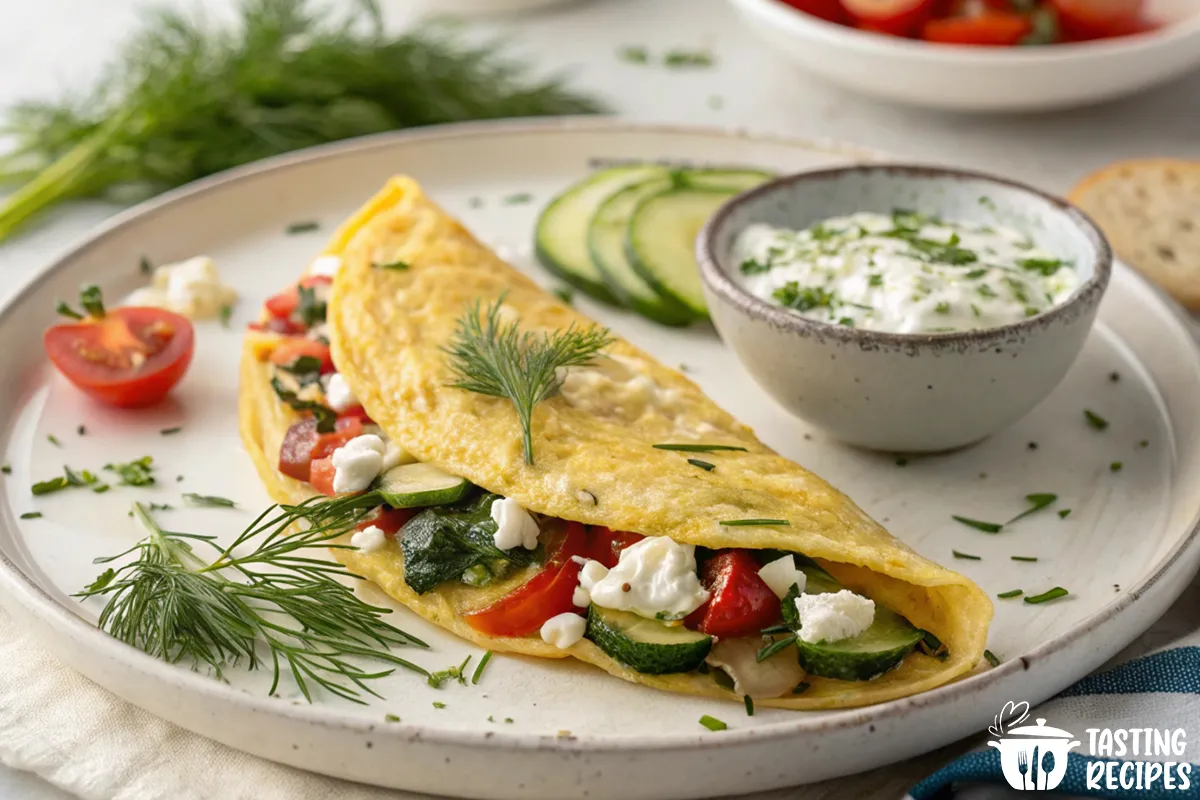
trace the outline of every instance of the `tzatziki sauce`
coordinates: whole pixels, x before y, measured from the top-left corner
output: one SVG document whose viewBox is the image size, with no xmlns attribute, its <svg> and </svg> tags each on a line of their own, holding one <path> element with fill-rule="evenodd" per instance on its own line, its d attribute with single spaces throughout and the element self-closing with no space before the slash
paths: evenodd
<svg viewBox="0 0 1200 800">
<path fill-rule="evenodd" d="M 1061 304 L 1080 284 L 1072 263 L 1038 248 L 1030 237 L 1015 229 L 941 219 L 899 209 L 890 214 L 863 212 L 831 218 L 799 231 L 760 224 L 747 227 L 735 241 L 734 252 L 742 285 L 752 294 L 815 320 L 870 330 L 899 333 L 939 333 L 1004 326 L 1041 313 Z"/>
</svg>

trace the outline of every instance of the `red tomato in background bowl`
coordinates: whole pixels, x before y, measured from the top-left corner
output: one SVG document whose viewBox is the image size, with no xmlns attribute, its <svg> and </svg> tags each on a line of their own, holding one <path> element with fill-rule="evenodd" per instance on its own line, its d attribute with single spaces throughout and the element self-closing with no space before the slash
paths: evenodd
<svg viewBox="0 0 1200 800">
<path fill-rule="evenodd" d="M 1143 20 L 1144 0 L 1049 0 L 1049 4 L 1057 13 L 1060 26 L 1066 39 L 1078 41 L 1119 36 L 1142 32 L 1150 27 Z"/>
<path fill-rule="evenodd" d="M 786 4 L 800 11 L 827 21 L 838 23 L 845 23 L 848 18 L 840 0 L 781 0 Z"/>
<path fill-rule="evenodd" d="M 855 25 L 874 31 L 899 36 L 909 36 L 919 29 L 933 14 L 937 5 L 936 0 L 842 0 L 842 4 Z"/>
</svg>

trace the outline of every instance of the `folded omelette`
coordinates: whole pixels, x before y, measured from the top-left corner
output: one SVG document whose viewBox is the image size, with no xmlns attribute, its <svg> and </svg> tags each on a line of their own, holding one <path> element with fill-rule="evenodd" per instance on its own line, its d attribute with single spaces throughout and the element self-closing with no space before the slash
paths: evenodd
<svg viewBox="0 0 1200 800">
<path fill-rule="evenodd" d="M 797 709 L 860 707 L 929 690 L 977 667 L 993 610 L 989 598 L 969 580 L 915 554 L 827 482 L 773 452 L 683 375 L 618 337 L 606 337 L 591 321 L 497 257 L 405 177 L 396 177 L 344 225 L 301 282 L 272 298 L 245 338 L 239 405 L 242 437 L 268 490 L 278 502 L 297 502 L 317 494 L 361 494 L 371 511 L 338 541 L 353 548 L 332 550 L 335 557 L 415 613 L 484 648 L 547 658 L 575 657 L 624 680 L 663 690 Z M 452 353 L 472 331 L 475 336 L 549 337 L 592 334 L 602 346 L 581 364 L 558 369 L 549 396 L 532 406 L 529 455 L 512 401 L 467 389 Z"/>
</svg>

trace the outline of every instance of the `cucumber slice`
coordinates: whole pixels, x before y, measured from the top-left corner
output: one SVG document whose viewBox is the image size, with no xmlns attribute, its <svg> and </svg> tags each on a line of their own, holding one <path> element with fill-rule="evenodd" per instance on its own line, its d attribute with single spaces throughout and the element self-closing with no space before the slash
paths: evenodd
<svg viewBox="0 0 1200 800">
<path fill-rule="evenodd" d="M 870 680 L 894 668 L 915 648 L 924 634 L 897 612 L 876 603 L 876 611 L 873 623 L 867 630 L 857 636 L 831 643 L 823 642 L 812 644 L 796 638 L 799 664 L 810 674 L 833 679 L 856 681 Z M 811 573 L 804 564 L 800 564 L 808 579 L 807 593 L 835 592 L 844 588 L 817 566 L 817 574 Z M 795 606 L 796 590 L 795 585 L 782 602 L 783 621 L 794 631 L 799 631 L 800 625 Z"/>
<path fill-rule="evenodd" d="M 551 272 L 597 299 L 611 303 L 619 302 L 607 287 L 603 278 L 593 263 L 588 251 L 587 238 L 588 225 L 598 206 L 610 195 L 629 185 L 654 177 L 669 174 L 666 167 L 655 165 L 631 165 L 611 168 L 595 173 L 585 180 L 572 186 L 550 202 L 540 215 L 535 230 L 535 252 L 540 262 Z"/>
<path fill-rule="evenodd" d="M 685 325 L 697 319 L 696 315 L 674 300 L 655 291 L 634 268 L 626 254 L 625 243 L 629 222 L 640 203 L 647 198 L 674 187 L 685 186 L 715 188 L 727 191 L 738 192 L 769 179 L 769 173 L 750 170 L 679 170 L 666 175 L 650 178 L 617 191 L 602 202 L 592 217 L 588 230 L 588 246 L 592 260 L 613 294 L 626 305 L 652 320 L 668 325 Z"/>
<path fill-rule="evenodd" d="M 586 636 L 607 654 L 619 662 L 643 674 L 661 674 L 687 672 L 699 667 L 712 648 L 713 640 L 711 636 L 690 630 L 682 626 L 671 626 L 627 612 L 601 608 L 591 605 L 589 611 Z"/>
<path fill-rule="evenodd" d="M 626 250 L 630 262 L 638 274 L 660 294 L 673 299 L 698 316 L 707 316 L 707 310 L 694 253 L 695 241 L 701 228 L 717 209 L 736 192 L 714 188 L 683 187 L 670 189 L 644 199 L 634 211 L 627 231 Z"/>
<path fill-rule="evenodd" d="M 433 465 L 422 463 L 411 463 L 393 467 L 378 478 L 373 488 L 386 504 L 394 508 L 410 508 L 443 505 L 456 502 L 466 495 L 472 485 L 465 479 L 449 474 Z"/>
</svg>

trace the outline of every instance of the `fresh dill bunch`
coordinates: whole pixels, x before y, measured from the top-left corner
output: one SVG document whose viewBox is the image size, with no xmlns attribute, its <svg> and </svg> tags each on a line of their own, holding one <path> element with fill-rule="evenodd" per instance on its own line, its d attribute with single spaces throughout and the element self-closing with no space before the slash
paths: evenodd
<svg viewBox="0 0 1200 800">
<path fill-rule="evenodd" d="M 365 671 L 346 658 L 369 657 L 428 677 L 428 671 L 388 651 L 391 646 L 427 646 L 424 642 L 382 621 L 390 611 L 361 602 L 338 578 L 355 577 L 339 564 L 300 552 L 317 547 L 348 548 L 329 542 L 357 523 L 380 499 L 370 493 L 337 499 L 314 498 L 294 506 L 272 505 L 226 548 L 219 547 L 212 536 L 162 530 L 140 502 L 133 505 L 133 516 L 148 530 L 148 536 L 125 553 L 95 560 L 105 565 L 134 552 L 137 558 L 121 566 L 108 568 L 76 597 L 107 596 L 98 625 L 116 638 L 167 662 L 206 666 L 220 679 L 225 665 L 244 663 L 253 670 L 265 663 L 259 648 L 267 647 L 274 678 L 268 693 L 276 691 L 285 664 L 306 699 L 312 701 L 310 682 L 344 699 L 361 703 L 360 691 L 379 696 L 365 682 L 392 674 L 394 669 Z M 219 554 L 213 562 L 203 559 L 194 551 L 194 543 L 208 544 Z"/>
<path fill-rule="evenodd" d="M 450 357 L 450 366 L 457 378 L 450 386 L 481 394 L 510 399 L 522 427 L 525 464 L 534 464 L 531 426 L 533 409 L 539 403 L 556 395 L 560 388 L 558 368 L 587 365 L 597 353 L 613 341 L 608 330 L 595 327 L 580 329 L 573 323 L 567 329 L 538 334 L 530 331 L 520 331 L 516 321 L 502 322 L 499 317 L 503 296 L 484 308 L 478 300 L 459 318 L 454 336 L 445 351 Z"/>
<path fill-rule="evenodd" d="M 143 24 L 88 92 L 52 102 L 26 101 L 9 108 L 0 131 L 16 142 L 13 150 L 0 158 L 0 183 L 20 186 L 0 208 L 0 240 L 24 221 L 56 203 L 74 198 L 118 195 L 123 199 L 146 196 L 235 166 L 296 149 L 352 137 L 408 127 L 477 119 L 592 113 L 604 110 L 596 100 L 567 90 L 560 79 L 532 78 L 529 66 L 506 55 L 500 43 L 467 44 L 450 25 L 431 23 L 395 35 L 384 32 L 375 0 L 357 0 L 344 16 L 333 16 L 312 0 L 243 0 L 237 25 L 215 26 L 201 17 L 166 8 L 149 10 Z"/>
</svg>

